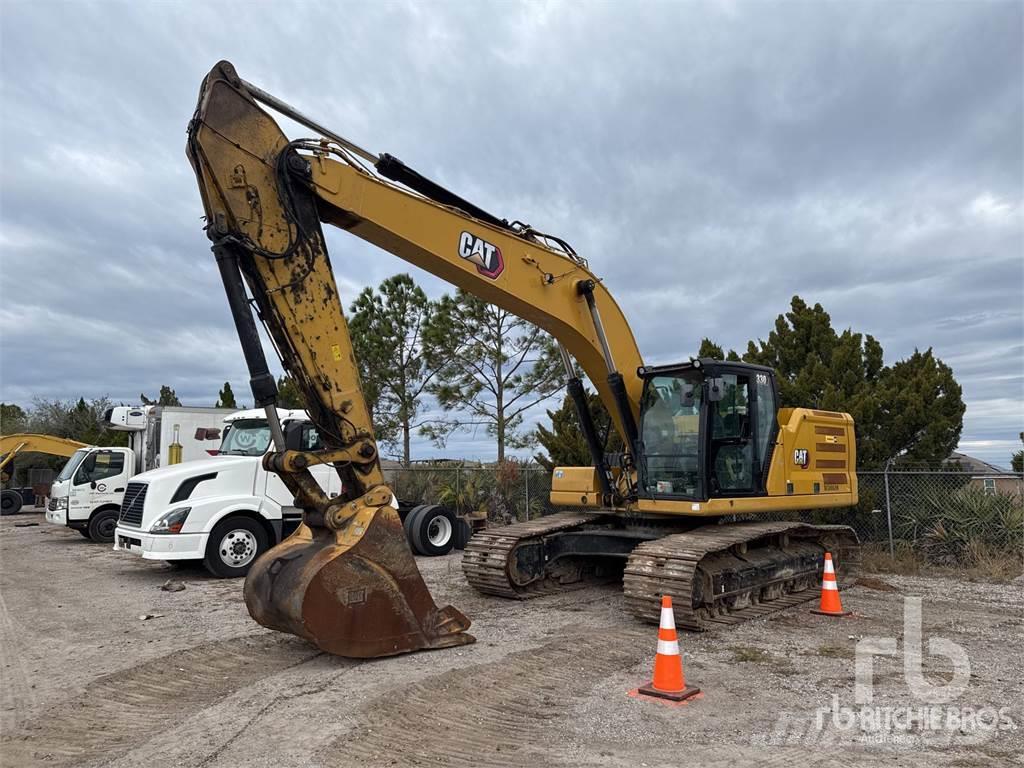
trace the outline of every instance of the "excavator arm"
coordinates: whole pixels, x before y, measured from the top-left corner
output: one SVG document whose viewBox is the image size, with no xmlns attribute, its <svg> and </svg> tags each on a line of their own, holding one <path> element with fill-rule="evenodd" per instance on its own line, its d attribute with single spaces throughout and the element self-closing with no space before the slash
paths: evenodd
<svg viewBox="0 0 1024 768">
<path fill-rule="evenodd" d="M 37 453 L 65 457 L 69 457 L 79 449 L 88 447 L 88 445 L 74 440 L 46 435 L 20 433 L 0 436 L 0 471 L 4 468 L 20 454 Z"/>
<path fill-rule="evenodd" d="M 560 341 L 567 375 L 584 403 L 572 356 L 597 387 L 627 445 L 633 445 L 642 384 L 636 372 L 642 362 L 633 335 L 618 305 L 571 247 L 522 225 L 510 225 L 434 184 L 389 155 L 374 156 L 307 119 L 287 105 L 240 79 L 229 62 L 220 62 L 203 81 L 197 109 L 189 127 L 187 152 L 196 174 L 207 217 L 207 229 L 248 366 L 256 405 L 266 409 L 275 448 L 264 458 L 266 468 L 279 474 L 304 512 L 301 529 L 256 564 L 246 582 L 246 598 L 251 614 L 262 624 L 308 638 L 326 651 L 351 656 L 375 656 L 468 642 L 468 620 L 454 608 L 436 608 L 410 554 L 382 472 L 372 426 L 321 225 L 335 225 L 545 329 Z M 251 306 L 266 327 L 285 368 L 300 389 L 326 449 L 307 453 L 287 446 L 275 412 L 276 387 L 265 358 Z M 259 101 L 313 127 L 321 138 L 290 142 Z M 332 463 L 342 479 L 342 495 L 328 499 L 307 468 L 314 463 Z M 611 474 L 604 467 L 591 424 L 585 425 L 605 492 L 611 495 Z M 301 600 L 280 599 L 283 594 L 303 596 Z"/>
</svg>

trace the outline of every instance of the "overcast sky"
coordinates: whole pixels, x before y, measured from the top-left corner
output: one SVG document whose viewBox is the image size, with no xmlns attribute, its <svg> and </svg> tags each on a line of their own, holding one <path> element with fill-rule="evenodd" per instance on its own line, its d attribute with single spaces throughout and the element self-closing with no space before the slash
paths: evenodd
<svg viewBox="0 0 1024 768">
<path fill-rule="evenodd" d="M 836 326 L 876 335 L 890 363 L 928 346 L 954 369 L 968 405 L 961 450 L 1005 466 L 1024 426 L 1024 252 L 1022 2 L 753 3 L 255 3 L 57 2 L 6 0 L 0 4 L 2 163 L 0 182 L 0 400 L 28 405 L 33 398 L 109 397 L 128 403 L 169 383 L 185 404 L 212 405 L 225 378 L 251 403 L 244 365 L 202 224 L 200 199 L 184 153 L 185 131 L 203 75 L 222 57 L 252 81 L 374 152 L 388 151 L 500 216 L 524 221 L 570 240 L 604 279 L 625 310 L 648 362 L 671 362 L 693 354 L 704 335 L 736 349 L 768 331 L 793 294 L 824 305 Z M 328 231 L 328 243 L 346 307 L 361 287 L 406 270 L 437 297 L 447 286 L 340 231 Z M 452 441 L 447 455 L 493 458 L 494 446 L 483 436 Z M 420 440 L 413 458 L 437 452 Z"/>
</svg>

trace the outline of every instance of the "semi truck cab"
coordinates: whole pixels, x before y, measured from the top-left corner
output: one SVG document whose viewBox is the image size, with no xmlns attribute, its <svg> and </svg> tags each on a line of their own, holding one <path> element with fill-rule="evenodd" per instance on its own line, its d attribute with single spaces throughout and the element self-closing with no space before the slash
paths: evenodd
<svg viewBox="0 0 1024 768">
<path fill-rule="evenodd" d="M 142 473 L 128 483 L 114 537 L 114 549 L 152 560 L 161 560 L 177 565 L 203 563 L 210 572 L 219 577 L 243 577 L 256 557 L 294 531 L 301 521 L 301 511 L 294 506 L 294 499 L 276 474 L 265 471 L 261 458 L 270 446 L 270 431 L 262 408 L 238 412 L 225 419 L 223 437 L 217 456 Z M 303 410 L 277 410 L 290 448 L 297 450 L 316 450 L 320 442 L 316 429 Z M 325 465 L 311 468 L 314 476 L 328 495 L 340 494 L 340 479 L 332 466 Z"/>
</svg>

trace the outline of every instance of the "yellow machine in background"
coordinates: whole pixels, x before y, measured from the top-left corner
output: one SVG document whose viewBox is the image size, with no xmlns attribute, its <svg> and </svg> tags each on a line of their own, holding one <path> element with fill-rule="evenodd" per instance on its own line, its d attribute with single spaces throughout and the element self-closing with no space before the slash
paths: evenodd
<svg viewBox="0 0 1024 768">
<path fill-rule="evenodd" d="M 78 450 L 89 446 L 74 440 L 46 435 L 19 433 L 15 434 L 0 436 L 0 471 L 4 468 L 20 454 L 37 453 L 65 457 L 69 457 Z"/>
<path fill-rule="evenodd" d="M 623 311 L 588 265 L 564 240 L 494 216 L 419 174 L 391 155 L 370 153 L 239 77 L 230 64 L 221 61 L 204 80 L 188 137 L 188 154 L 198 179 L 213 248 L 250 374 L 255 403 L 266 408 L 275 448 L 263 461 L 292 491 L 305 516 L 298 532 L 257 561 L 246 580 L 246 606 L 260 624 L 307 638 L 332 654 L 367 657 L 471 642 L 468 619 L 453 607 L 437 608 L 416 568 L 381 470 L 377 446 L 320 223 L 336 226 L 542 328 L 558 340 L 572 397 L 593 459 L 590 468 L 555 468 L 551 502 L 571 510 L 475 535 L 466 547 L 462 565 L 469 582 L 481 592 L 515 598 L 543 594 L 582 580 L 622 574 L 628 607 L 639 617 L 656 621 L 662 593 L 673 596 L 678 624 L 698 630 L 712 623 L 732 623 L 812 597 L 826 548 L 847 571 L 856 560 L 857 540 L 850 528 L 775 521 L 725 522 L 737 515 L 849 506 L 857 501 L 853 423 L 849 415 L 801 408 L 780 410 L 774 371 L 760 366 L 703 359 L 656 367 L 645 366 Z M 274 407 L 277 389 L 263 353 L 245 285 L 286 369 L 299 388 L 326 448 L 313 452 L 287 450 Z M 576 363 L 600 394 L 626 449 L 619 457 L 606 456 L 590 413 Z M 331 463 L 342 478 L 343 495 L 328 499 L 307 470 L 313 463 Z M 260 102 L 315 131 L 317 138 L 289 141 Z"/>
<path fill-rule="evenodd" d="M 10 467 L 18 455 L 36 453 L 69 458 L 78 450 L 89 446 L 74 440 L 46 435 L 22 433 L 7 435 L 0 435 L 0 476 L 5 482 L 14 471 Z M 0 511 L 4 514 L 13 514 L 21 509 L 23 502 L 21 494 L 15 490 L 5 489 L 0 491 Z"/>
</svg>

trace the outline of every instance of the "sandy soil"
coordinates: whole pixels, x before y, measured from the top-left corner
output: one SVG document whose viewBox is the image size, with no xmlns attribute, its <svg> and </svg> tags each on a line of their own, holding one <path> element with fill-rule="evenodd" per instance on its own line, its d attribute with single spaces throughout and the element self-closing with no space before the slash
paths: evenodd
<svg viewBox="0 0 1024 768">
<path fill-rule="evenodd" d="M 1021 586 L 888 576 L 843 592 L 843 603 L 856 614 L 843 620 L 814 616 L 802 605 L 732 629 L 681 637 L 687 681 L 704 689 L 702 698 L 674 708 L 626 695 L 649 678 L 657 629 L 636 623 L 624 610 L 618 586 L 593 587 L 519 603 L 480 596 L 466 586 L 459 565 L 460 554 L 418 561 L 438 603 L 453 603 L 473 619 L 476 645 L 361 663 L 325 655 L 297 638 L 264 630 L 248 619 L 239 582 L 213 580 L 201 569 L 181 571 L 114 552 L 31 514 L 0 519 L 0 763 L 4 766 L 211 766 L 647 766 L 842 765 L 957 766 L 1024 765 L 1024 666 L 1021 662 L 1024 603 Z M 928 655 L 929 638 L 945 638 L 966 650 L 971 671 L 968 687 L 951 702 L 929 706 L 909 690 L 901 655 L 875 657 L 873 710 L 881 721 L 885 710 L 917 709 L 910 727 L 863 731 L 848 726 L 854 704 L 854 646 L 864 637 L 902 637 L 906 596 L 923 597 L 924 674 L 934 686 L 950 679 L 954 668 L 943 655 Z M 188 588 L 178 593 L 159 590 L 167 578 L 181 578 Z M 951 709 L 962 724 L 948 726 Z"/>
</svg>

